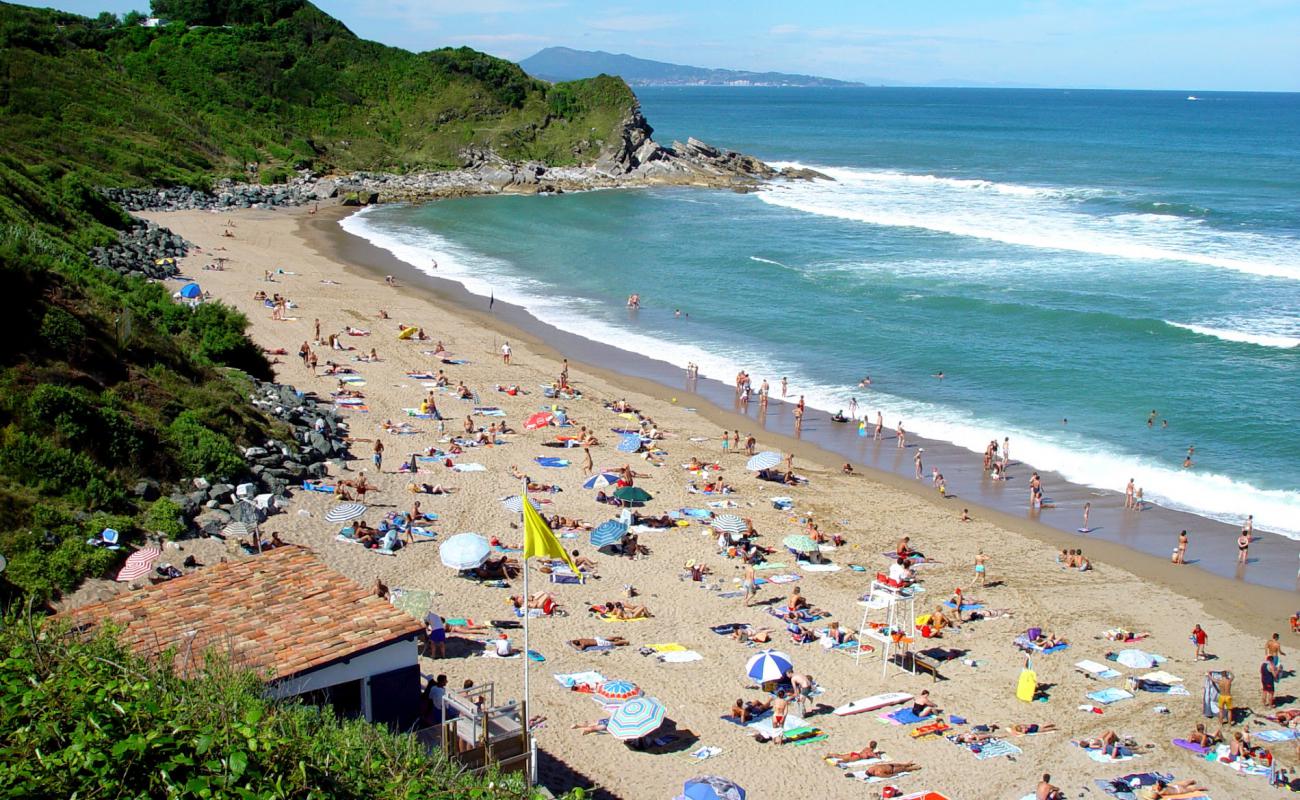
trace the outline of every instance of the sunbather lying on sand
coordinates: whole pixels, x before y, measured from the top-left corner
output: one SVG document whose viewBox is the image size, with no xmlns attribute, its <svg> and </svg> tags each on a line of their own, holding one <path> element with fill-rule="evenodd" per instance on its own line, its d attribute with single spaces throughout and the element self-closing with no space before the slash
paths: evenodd
<svg viewBox="0 0 1300 800">
<path fill-rule="evenodd" d="M 528 603 L 528 609 L 541 609 L 545 614 L 550 615 L 559 609 L 559 604 L 553 595 L 548 592 L 541 591 L 533 593 L 529 598 Z M 522 610 L 523 600 L 521 595 L 511 596 L 510 601 L 516 610 Z"/>
<path fill-rule="evenodd" d="M 625 604 L 619 601 L 615 601 L 604 604 L 599 604 L 591 607 L 593 612 L 625 620 L 644 618 L 649 618 L 653 616 L 646 606 L 637 604 Z"/>
<path fill-rule="evenodd" d="M 567 641 L 570 645 L 580 650 L 583 650 L 600 647 L 614 646 L 617 647 L 626 646 L 630 643 L 624 638 L 615 636 L 607 638 L 598 637 L 592 638 L 580 638 Z"/>
<path fill-rule="evenodd" d="M 772 637 L 772 631 L 768 628 L 753 628 L 749 626 L 738 626 L 729 637 L 742 642 L 752 641 L 758 643 L 767 643 L 771 641 Z"/>
<path fill-rule="evenodd" d="M 1039 724 L 1035 723 L 1027 724 L 1012 724 L 1008 729 L 1018 734 L 1027 735 L 1054 731 L 1058 729 L 1055 724 L 1050 723 Z"/>
<path fill-rule="evenodd" d="M 609 718 L 602 718 L 586 725 L 580 724 L 574 724 L 570 726 L 570 730 L 580 730 L 583 735 L 602 733 L 606 731 L 609 720 Z"/>
<path fill-rule="evenodd" d="M 552 515 L 547 521 L 549 526 L 552 530 L 573 529 L 590 530 L 592 526 L 577 518 L 570 518 L 557 515 Z"/>
<path fill-rule="evenodd" d="M 415 494 L 422 494 L 439 495 L 452 493 L 456 489 L 441 486 L 441 484 L 415 483 L 410 483 L 407 487 L 408 492 Z"/>
<path fill-rule="evenodd" d="M 873 764 L 866 766 L 865 772 L 872 777 L 885 778 L 896 776 L 902 773 L 921 771 L 921 766 L 913 762 L 885 762 L 883 763 Z"/>
<path fill-rule="evenodd" d="M 742 724 L 746 724 L 755 718 L 769 711 L 772 707 L 772 701 L 744 701 L 736 698 L 729 712 L 729 716 L 739 719 Z"/>
<path fill-rule="evenodd" d="M 1136 800 L 1155 800 L 1198 791 L 1205 791 L 1205 787 L 1200 786 L 1194 779 L 1185 779 L 1180 781 L 1166 782 L 1158 779 L 1155 784 L 1142 787 L 1135 792 Z"/>
<path fill-rule="evenodd" d="M 490 557 L 480 566 L 473 570 L 478 578 L 486 580 L 508 580 L 520 573 L 520 565 L 518 561 L 503 555 L 498 557 Z"/>
<path fill-rule="evenodd" d="M 881 758 L 882 754 L 876 741 L 872 740 L 863 750 L 844 753 L 836 753 L 828 754 L 825 758 L 846 762 Z"/>
</svg>

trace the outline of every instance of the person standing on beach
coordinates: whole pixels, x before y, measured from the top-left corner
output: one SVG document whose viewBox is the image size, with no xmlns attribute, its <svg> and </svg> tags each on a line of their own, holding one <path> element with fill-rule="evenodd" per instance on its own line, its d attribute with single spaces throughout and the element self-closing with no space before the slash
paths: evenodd
<svg viewBox="0 0 1300 800">
<path fill-rule="evenodd" d="M 1281 674 L 1280 657 L 1285 654 L 1281 648 L 1279 634 L 1275 632 L 1270 639 L 1266 641 L 1265 648 L 1266 661 L 1271 667 L 1275 678 L 1280 678 Z"/>
<path fill-rule="evenodd" d="M 749 457 L 755 455 L 756 442 L 756 438 L 752 433 L 747 435 L 745 445 L 746 453 Z"/>
<path fill-rule="evenodd" d="M 795 434 L 799 434 L 801 431 L 804 412 L 802 405 L 797 405 L 794 410 L 794 430 Z"/>
<path fill-rule="evenodd" d="M 1125 498 L 1124 509 L 1131 509 L 1135 508 L 1135 481 L 1131 477 L 1125 489 Z"/>
<path fill-rule="evenodd" d="M 979 587 L 985 587 L 987 579 L 987 564 L 988 558 L 981 549 L 978 552 L 974 564 L 974 568 Z"/>
<path fill-rule="evenodd" d="M 883 434 L 883 413 L 878 410 L 876 417 L 876 422 L 873 434 L 873 438 L 876 442 L 882 440 Z"/>
<path fill-rule="evenodd" d="M 504 364 L 508 366 L 511 360 L 511 348 L 509 342 L 507 341 L 502 344 L 501 350 Z"/>
<path fill-rule="evenodd" d="M 373 449 L 373 462 L 377 472 L 382 471 L 382 466 L 384 447 L 382 440 L 378 438 L 376 438 Z"/>
<path fill-rule="evenodd" d="M 856 417 L 858 405 L 857 401 L 855 396 L 851 398 L 849 405 L 850 414 L 850 418 L 854 421 L 858 418 Z"/>
<path fill-rule="evenodd" d="M 590 473 L 593 469 L 594 465 L 589 446 L 583 446 L 584 456 L 584 462 L 583 471 Z"/>
<path fill-rule="evenodd" d="M 1180 532 L 1178 539 L 1178 543 L 1173 555 L 1172 563 L 1177 564 L 1185 564 L 1185 556 L 1188 545 L 1188 534 L 1185 529 Z"/>
<path fill-rule="evenodd" d="M 1090 502 L 1085 502 L 1083 510 L 1083 525 L 1080 531 L 1086 533 L 1092 531 L 1089 526 L 1090 508 Z"/>
<path fill-rule="evenodd" d="M 1191 634 L 1191 639 L 1195 647 L 1195 660 L 1206 660 L 1205 647 L 1209 637 L 1200 624 L 1196 624 Z"/>
<path fill-rule="evenodd" d="M 783 399 L 787 397 L 788 391 L 788 383 L 786 377 L 782 377 L 781 382 L 781 391 Z"/>
<path fill-rule="evenodd" d="M 1243 564 L 1247 563 L 1249 546 L 1251 542 L 1251 536 L 1248 530 L 1243 528 L 1241 535 L 1237 538 L 1238 554 L 1237 562 Z"/>
<path fill-rule="evenodd" d="M 915 472 L 914 476 L 916 480 L 921 480 L 923 475 L 923 468 L 922 457 L 923 449 L 918 449 L 914 457 Z"/>
<path fill-rule="evenodd" d="M 757 589 L 755 570 L 754 566 L 751 562 L 746 562 L 743 578 L 744 604 L 747 607 L 751 605 L 756 595 Z"/>
<path fill-rule="evenodd" d="M 1008 465 L 1010 461 L 1009 448 L 1009 437 L 1004 437 L 1002 452 L 1002 456 L 1004 467 Z"/>
<path fill-rule="evenodd" d="M 905 431 L 901 419 L 898 423 L 896 430 L 896 449 L 905 449 L 906 446 L 905 441 Z"/>
<path fill-rule="evenodd" d="M 770 388 L 766 379 L 764 379 L 760 387 L 759 396 L 759 404 L 760 416 L 766 415 L 769 399 Z"/>
<path fill-rule="evenodd" d="M 1243 531 L 1248 535 L 1253 537 L 1253 515 L 1248 515 L 1247 519 L 1243 527 Z"/>
<path fill-rule="evenodd" d="M 319 345 L 321 341 L 321 324 L 319 318 L 314 319 L 315 340 L 315 344 Z"/>
</svg>

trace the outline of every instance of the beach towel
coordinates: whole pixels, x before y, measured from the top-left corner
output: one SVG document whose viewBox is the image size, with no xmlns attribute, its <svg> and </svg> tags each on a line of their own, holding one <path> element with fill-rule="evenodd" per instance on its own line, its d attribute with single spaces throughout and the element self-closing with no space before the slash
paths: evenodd
<svg viewBox="0 0 1300 800">
<path fill-rule="evenodd" d="M 453 471 L 460 472 L 470 472 L 487 471 L 486 467 L 481 464 L 470 462 L 472 463 L 460 463 L 452 466 Z"/>
<path fill-rule="evenodd" d="M 963 603 L 962 608 L 963 611 L 973 611 L 985 609 L 985 604 L 981 603 Z M 955 610 L 957 606 L 953 601 L 949 600 L 941 604 L 946 608 Z"/>
<path fill-rule="evenodd" d="M 319 492 L 331 494 L 335 493 L 337 487 L 317 482 L 304 482 L 301 488 L 305 491 Z"/>
<path fill-rule="evenodd" d="M 497 417 L 505 417 L 507 413 L 503 410 L 495 407 L 477 407 L 471 412 L 475 415 Z"/>
<path fill-rule="evenodd" d="M 926 720 L 934 721 L 935 717 L 920 717 L 914 714 L 911 708 L 905 708 L 890 712 L 881 714 L 876 717 L 887 724 L 898 725 L 913 725 Z"/>
<path fill-rule="evenodd" d="M 1184 687 L 1178 684 L 1171 684 L 1148 680 L 1142 678 L 1132 679 L 1132 686 L 1141 691 L 1156 693 L 1167 694 L 1173 696 L 1189 696 L 1190 692 Z"/>
<path fill-rule="evenodd" d="M 859 759 L 851 761 L 845 761 L 835 757 L 827 756 L 822 759 L 827 763 L 841 769 L 852 770 L 867 766 L 871 764 L 880 763 L 886 760 L 883 755 L 875 758 L 863 759 Z"/>
<path fill-rule="evenodd" d="M 693 761 L 703 761 L 723 755 L 725 752 L 724 748 L 713 746 L 704 746 L 683 755 Z"/>
<path fill-rule="evenodd" d="M 1155 681 L 1160 683 L 1169 684 L 1182 683 L 1183 679 L 1180 677 L 1167 672 L 1163 670 L 1158 670 L 1141 676 L 1139 679 L 1144 680 Z"/>
<path fill-rule="evenodd" d="M 685 646 L 677 643 L 664 643 L 662 644 L 655 644 L 645 645 L 650 649 L 658 653 L 681 652 L 688 650 Z"/>
<path fill-rule="evenodd" d="M 815 564 L 801 561 L 799 564 L 800 568 L 809 572 L 834 572 L 842 570 L 842 566 L 835 564 Z"/>
<path fill-rule="evenodd" d="M 1275 743 L 1294 740 L 1300 737 L 1295 730 L 1288 729 L 1284 730 L 1267 730 L 1259 731 L 1253 734 L 1256 739 L 1271 743 Z"/>
<path fill-rule="evenodd" d="M 419 380 L 436 380 L 436 375 L 427 371 L 409 371 L 405 373 L 408 378 Z"/>
<path fill-rule="evenodd" d="M 560 684 L 566 688 L 570 688 L 583 685 L 595 686 L 605 682 L 606 678 L 598 672 L 592 671 L 583 671 L 585 672 L 567 673 L 556 673 L 552 675 Z"/>
<path fill-rule="evenodd" d="M 909 734 L 912 738 L 922 738 L 932 736 L 941 735 L 947 731 L 951 730 L 951 726 L 942 721 L 938 721 L 922 725 L 910 731 Z"/>
<path fill-rule="evenodd" d="M 1206 760 L 1225 765 L 1237 772 L 1246 775 L 1266 776 L 1271 772 L 1270 768 L 1249 758 L 1239 758 L 1235 760 L 1230 760 L 1230 746 L 1224 743 L 1216 746 L 1212 752 L 1206 754 Z"/>
<path fill-rule="evenodd" d="M 707 509 L 693 508 L 683 508 L 678 511 L 685 516 L 695 518 L 708 518 L 712 516 L 711 512 Z"/>
<path fill-rule="evenodd" d="M 897 773 L 889 778 L 884 778 L 871 776 L 865 770 L 849 772 L 848 775 L 860 781 L 871 783 L 893 781 L 912 774 L 908 772 Z"/>
<path fill-rule="evenodd" d="M 1120 677 L 1121 673 L 1115 670 L 1109 668 L 1102 664 L 1089 660 L 1083 660 L 1074 665 L 1075 669 L 1093 678 L 1109 680 Z"/>
<path fill-rule="evenodd" d="M 764 562 L 755 566 L 755 571 L 767 571 L 786 568 L 787 564 L 780 562 Z"/>
<path fill-rule="evenodd" d="M 762 715 L 750 722 L 745 727 L 768 738 L 773 738 L 778 734 L 773 724 L 771 712 Z M 786 717 L 781 732 L 792 732 L 801 728 L 809 727 L 803 718 L 791 714 Z"/>
<path fill-rule="evenodd" d="M 830 737 L 822 730 L 814 726 L 806 726 L 792 730 L 785 730 L 781 744 L 796 746 L 800 746 L 823 741 Z"/>
<path fill-rule="evenodd" d="M 1127 748 L 1121 747 L 1118 755 L 1112 755 L 1099 748 L 1088 748 L 1080 746 L 1080 749 L 1092 760 L 1099 763 L 1117 763 L 1132 760 L 1139 756 Z"/>
<path fill-rule="evenodd" d="M 408 416 L 421 419 L 432 419 L 432 413 L 421 413 L 418 408 L 403 408 L 403 412 Z"/>
<path fill-rule="evenodd" d="M 630 619 L 624 619 L 617 616 L 606 614 L 597 615 L 597 619 L 608 622 L 628 622 L 643 621 L 649 618 L 647 617 L 638 617 Z"/>
<path fill-rule="evenodd" d="M 666 652 L 656 657 L 662 663 L 687 663 L 695 661 L 703 660 L 703 656 L 697 652 L 692 650 Z"/>
<path fill-rule="evenodd" d="M 767 581 L 776 584 L 782 584 L 791 583 L 800 580 L 801 576 L 794 574 L 778 574 L 764 579 Z"/>
<path fill-rule="evenodd" d="M 1086 696 L 1093 701 L 1103 705 L 1107 705 L 1124 700 L 1133 698 L 1135 696 L 1126 690 L 1115 687 L 1109 687 L 1104 689 L 1088 693 Z"/>
<path fill-rule="evenodd" d="M 533 460 L 542 467 L 557 468 L 561 468 L 568 467 L 571 462 L 565 459 L 550 457 L 538 457 Z"/>
<path fill-rule="evenodd" d="M 1020 755 L 1023 751 L 1017 746 L 1005 740 L 999 739 L 991 739 L 977 744 L 958 742 L 955 736 L 948 736 L 948 740 L 969 751 L 979 760 L 985 760 L 999 757 Z"/>
</svg>

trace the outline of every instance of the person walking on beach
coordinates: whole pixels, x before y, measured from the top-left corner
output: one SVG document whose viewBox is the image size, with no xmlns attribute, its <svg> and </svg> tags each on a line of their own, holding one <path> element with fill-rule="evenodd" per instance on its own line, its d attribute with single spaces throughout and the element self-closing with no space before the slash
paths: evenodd
<svg viewBox="0 0 1300 800">
<path fill-rule="evenodd" d="M 1251 542 L 1251 536 L 1248 530 L 1243 528 L 1241 535 L 1237 538 L 1238 554 L 1237 562 L 1243 564 L 1247 563 L 1249 547 Z"/>
<path fill-rule="evenodd" d="M 768 383 L 765 378 L 760 387 L 759 394 L 759 403 L 760 417 L 766 414 L 768 407 L 770 388 Z"/>
<path fill-rule="evenodd" d="M 511 348 L 508 341 L 503 343 L 501 350 L 504 364 L 509 366 L 511 359 Z"/>
<path fill-rule="evenodd" d="M 756 595 L 757 589 L 755 570 L 753 563 L 746 562 L 743 577 L 744 605 L 747 607 L 751 605 Z"/>
<path fill-rule="evenodd" d="M 905 449 L 906 446 L 905 441 L 905 431 L 901 419 L 898 423 L 896 430 L 896 449 Z"/>
<path fill-rule="evenodd" d="M 880 441 L 883 437 L 883 413 L 878 410 L 876 417 L 876 423 L 874 428 L 873 437 L 874 441 Z"/>
<path fill-rule="evenodd" d="M 1089 524 L 1090 510 L 1090 502 L 1085 502 L 1083 509 L 1083 525 L 1079 530 L 1080 532 L 1087 533 L 1091 531 Z"/>
<path fill-rule="evenodd" d="M 801 433 L 803 416 L 804 416 L 804 411 L 802 405 L 797 405 L 794 410 L 794 433 L 797 434 Z"/>
<path fill-rule="evenodd" d="M 781 395 L 783 399 L 787 397 L 788 393 L 788 383 L 786 377 L 782 377 L 781 382 Z"/>
<path fill-rule="evenodd" d="M 746 453 L 749 457 L 755 455 L 756 442 L 756 438 L 751 432 L 746 438 L 745 447 Z"/>
<path fill-rule="evenodd" d="M 382 440 L 378 438 L 376 438 L 373 449 L 373 462 L 377 472 L 382 471 L 382 466 L 384 447 Z"/>
<path fill-rule="evenodd" d="M 1205 651 L 1205 647 L 1209 637 L 1200 624 L 1196 624 L 1191 634 L 1191 639 L 1195 648 L 1195 659 L 1199 661 L 1207 658 Z"/>
<path fill-rule="evenodd" d="M 1220 723 L 1233 724 L 1233 709 L 1231 692 L 1234 677 L 1232 672 L 1226 670 L 1218 673 L 1219 677 L 1212 679 L 1219 693 L 1218 701 L 1219 719 Z"/>
<path fill-rule="evenodd" d="M 584 462 L 583 471 L 590 473 L 593 469 L 594 465 L 589 446 L 583 446 L 584 456 Z"/>
<path fill-rule="evenodd" d="M 1135 481 L 1131 477 L 1125 489 L 1125 498 L 1124 509 L 1133 509 L 1135 506 L 1134 497 L 1135 499 Z"/>
<path fill-rule="evenodd" d="M 917 480 L 921 480 L 923 476 L 923 468 L 922 455 L 924 450 L 919 448 L 914 457 L 915 472 L 914 477 Z"/>
<path fill-rule="evenodd" d="M 851 397 L 850 404 L 849 402 L 850 417 L 853 421 L 857 420 L 856 414 L 857 414 L 858 403 L 857 402 L 856 397 Z"/>
<path fill-rule="evenodd" d="M 1177 564 L 1185 564 L 1185 556 L 1188 544 L 1188 534 L 1185 529 L 1180 532 L 1177 545 L 1173 555 L 1172 563 Z"/>
</svg>

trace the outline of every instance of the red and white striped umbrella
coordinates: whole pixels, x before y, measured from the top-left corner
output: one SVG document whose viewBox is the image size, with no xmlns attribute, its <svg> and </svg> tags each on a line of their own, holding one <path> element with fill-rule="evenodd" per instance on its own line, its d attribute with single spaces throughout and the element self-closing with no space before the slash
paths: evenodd
<svg viewBox="0 0 1300 800">
<path fill-rule="evenodd" d="M 118 574 L 116 580 L 120 582 L 129 582 L 149 574 L 155 564 L 161 556 L 162 552 L 160 547 L 155 544 L 150 544 L 136 551 L 128 557 Z"/>
</svg>

